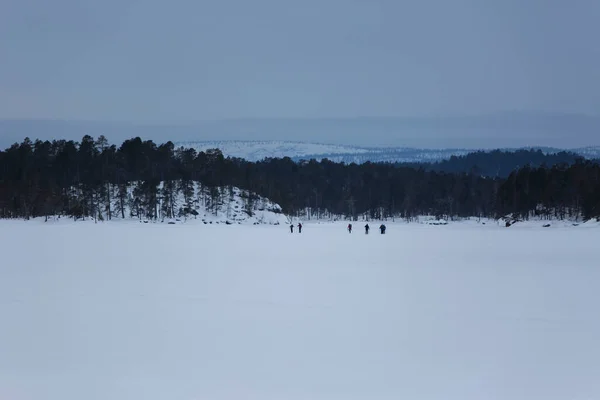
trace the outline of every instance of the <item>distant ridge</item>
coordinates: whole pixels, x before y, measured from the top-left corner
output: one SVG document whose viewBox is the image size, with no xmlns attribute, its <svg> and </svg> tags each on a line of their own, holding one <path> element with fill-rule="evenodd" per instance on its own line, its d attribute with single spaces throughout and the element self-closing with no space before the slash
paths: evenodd
<svg viewBox="0 0 600 400">
<path fill-rule="evenodd" d="M 288 157 L 296 161 L 313 159 L 317 160 L 328 159 L 335 162 L 354 163 L 377 162 L 419 163 L 443 161 L 453 156 L 461 156 L 478 151 L 484 151 L 501 150 L 505 151 L 528 150 L 540 150 L 546 154 L 554 154 L 566 151 L 591 159 L 600 159 L 600 146 L 593 146 L 571 149 L 564 149 L 549 147 L 523 147 L 519 148 L 479 149 L 454 148 L 444 149 L 428 149 L 405 147 L 377 147 L 349 146 L 330 144 L 287 141 L 186 141 L 175 143 L 176 147 L 194 148 L 198 151 L 217 148 L 221 150 L 225 156 L 241 158 L 251 161 L 257 161 L 267 158 L 279 158 Z"/>
<path fill-rule="evenodd" d="M 25 138 L 47 140 L 57 139 L 80 140 L 85 135 L 96 137 L 103 134 L 112 143 L 121 143 L 128 138 L 139 137 L 160 143 L 170 140 L 174 142 L 217 141 L 270 141 L 285 142 L 290 141 L 312 143 L 323 142 L 364 148 L 390 146 L 394 148 L 419 149 L 473 149 L 521 148 L 527 146 L 544 146 L 558 148 L 581 148 L 585 146 L 600 146 L 600 116 L 553 113 L 525 112 L 505 112 L 485 115 L 456 116 L 406 117 L 307 118 L 251 118 L 161 123 L 36 119 L 0 119 L 0 146 L 5 148 Z M 328 152 L 319 150 L 311 154 L 324 154 Z M 338 148 L 336 154 L 344 152 Z"/>
</svg>

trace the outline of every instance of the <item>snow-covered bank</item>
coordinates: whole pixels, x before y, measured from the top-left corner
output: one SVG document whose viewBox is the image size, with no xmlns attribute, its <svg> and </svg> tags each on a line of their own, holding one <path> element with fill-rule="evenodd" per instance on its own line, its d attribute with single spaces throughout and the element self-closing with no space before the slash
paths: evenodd
<svg viewBox="0 0 600 400">
<path fill-rule="evenodd" d="M 163 223 L 172 224 L 190 221 L 196 221 L 206 224 L 262 224 L 277 225 L 288 222 L 279 205 L 262 196 L 232 186 L 210 187 L 191 181 L 168 181 L 153 186 L 143 182 L 133 182 L 123 185 L 111 185 L 101 186 L 99 190 L 93 191 L 82 188 L 71 188 L 68 195 L 68 201 L 71 206 L 71 216 L 49 214 L 31 219 L 49 222 L 81 221 L 90 220 L 95 222 L 131 220 L 146 223 Z"/>
<path fill-rule="evenodd" d="M 347 234 L 343 223 L 306 224 L 302 234 L 290 234 L 286 226 L 213 225 L 206 228 L 201 224 L 83 223 L 49 224 L 1 221 L 0 246 L 3 256 L 0 268 L 0 398 L 38 400 L 329 399 L 398 399 L 531 400 L 593 399 L 600 396 L 600 324 L 596 313 L 600 301 L 597 247 L 600 231 L 586 229 L 502 228 L 498 226 L 388 224 L 388 234 L 364 234 L 357 223 L 355 233 Z"/>
</svg>

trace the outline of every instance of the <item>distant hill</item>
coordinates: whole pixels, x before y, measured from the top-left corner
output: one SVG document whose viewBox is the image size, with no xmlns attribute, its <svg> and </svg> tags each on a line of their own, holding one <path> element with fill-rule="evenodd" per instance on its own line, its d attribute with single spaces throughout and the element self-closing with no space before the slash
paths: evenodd
<svg viewBox="0 0 600 400">
<path fill-rule="evenodd" d="M 170 140 L 174 142 L 209 141 L 269 141 L 273 142 L 300 141 L 310 143 L 322 142 L 361 147 L 386 147 L 414 149 L 471 149 L 521 148 L 529 146 L 547 146 L 557 148 L 575 148 L 600 144 L 600 116 L 557 113 L 523 112 L 505 112 L 483 115 L 457 116 L 387 117 L 323 118 L 249 118 L 170 123 L 117 122 L 73 120 L 33 119 L 0 119 L 0 146 L 7 147 L 28 137 L 32 139 L 51 140 L 57 138 L 79 140 L 86 134 L 95 137 L 103 134 L 112 143 L 118 143 L 137 136 L 160 143 Z M 325 150 L 310 151 L 303 154 L 326 154 Z M 344 152 L 336 150 L 336 154 Z"/>
<path fill-rule="evenodd" d="M 191 141 L 189 142 L 179 142 L 175 143 L 176 147 L 194 148 L 197 151 L 204 151 L 217 148 L 221 150 L 225 156 L 240 158 L 250 161 L 257 161 L 267 158 L 278 158 L 289 157 L 293 159 L 303 158 L 314 155 L 323 158 L 322 155 L 334 155 L 349 154 L 356 155 L 363 154 L 367 155 L 371 153 L 372 149 L 361 147 L 315 143 L 284 141 Z"/>
<path fill-rule="evenodd" d="M 545 166 L 549 167 L 561 164 L 572 165 L 579 159 L 585 158 L 579 154 L 564 151 L 553 153 L 546 153 L 539 149 L 535 150 L 529 149 L 523 149 L 514 151 L 505 151 L 497 150 L 485 152 L 481 151 L 471 153 L 461 156 L 453 156 L 446 160 L 442 160 L 434 163 L 400 163 L 397 165 L 406 166 L 421 167 L 430 170 L 451 173 L 474 173 L 485 176 L 506 178 L 514 171 L 526 166 L 536 167 Z"/>
<path fill-rule="evenodd" d="M 480 161 L 498 156 L 495 150 L 458 148 L 454 149 L 426 149 L 399 147 L 367 147 L 284 141 L 191 141 L 175 143 L 177 147 L 181 146 L 202 151 L 213 148 L 219 148 L 225 156 L 241 158 L 251 161 L 257 161 L 266 158 L 278 158 L 289 157 L 295 161 L 315 159 L 317 160 L 328 159 L 335 162 L 353 163 L 378 162 L 403 163 L 435 163 L 455 157 L 459 157 L 474 154 L 465 159 L 460 159 L 460 163 L 471 164 L 475 160 Z M 521 160 L 521 164 L 526 163 L 525 157 L 534 157 L 534 161 L 541 162 L 544 155 L 548 156 L 546 161 L 550 164 L 554 160 L 569 162 L 580 156 L 591 159 L 600 158 L 600 146 L 567 150 L 548 147 L 512 149 L 499 149 L 499 151 L 520 153 L 512 158 Z M 444 168 L 455 168 L 443 163 Z M 536 150 L 532 154 L 528 150 Z"/>
<path fill-rule="evenodd" d="M 176 147 L 194 148 L 198 151 L 217 148 L 221 150 L 225 156 L 241 158 L 251 161 L 257 161 L 267 158 L 279 158 L 288 157 L 296 161 L 314 159 L 319 160 L 328 159 L 334 162 L 354 163 L 375 162 L 430 162 L 447 159 L 454 155 L 465 155 L 474 150 L 467 149 L 424 149 L 397 147 L 372 147 L 348 146 L 329 144 L 283 141 L 211 141 L 191 142 L 175 142 Z"/>
<path fill-rule="evenodd" d="M 571 150 L 573 152 L 586 158 L 591 159 L 600 159 L 600 146 L 587 146 L 589 147 L 584 147 Z"/>
</svg>

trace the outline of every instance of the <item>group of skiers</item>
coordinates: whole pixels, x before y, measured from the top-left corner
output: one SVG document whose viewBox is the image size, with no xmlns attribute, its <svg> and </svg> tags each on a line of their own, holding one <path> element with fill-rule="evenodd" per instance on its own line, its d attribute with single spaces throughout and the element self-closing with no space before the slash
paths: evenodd
<svg viewBox="0 0 600 400">
<path fill-rule="evenodd" d="M 381 224 L 379 228 L 381 234 L 385 234 L 386 228 L 385 224 Z M 368 223 L 364 226 L 365 230 L 365 234 L 369 234 L 370 227 Z M 298 233 L 302 233 L 302 224 L 298 222 L 297 228 L 298 226 Z M 290 232 L 294 234 L 294 229 L 295 225 L 294 224 L 290 224 Z M 352 224 L 350 223 L 347 228 L 349 233 L 352 233 Z"/>
<path fill-rule="evenodd" d="M 381 224 L 379 228 L 381 234 L 385 234 L 386 226 L 383 224 Z M 368 223 L 364 226 L 365 230 L 365 234 L 369 234 L 370 228 L 369 224 Z M 352 224 L 350 223 L 347 228 L 349 233 L 352 233 Z"/>
</svg>

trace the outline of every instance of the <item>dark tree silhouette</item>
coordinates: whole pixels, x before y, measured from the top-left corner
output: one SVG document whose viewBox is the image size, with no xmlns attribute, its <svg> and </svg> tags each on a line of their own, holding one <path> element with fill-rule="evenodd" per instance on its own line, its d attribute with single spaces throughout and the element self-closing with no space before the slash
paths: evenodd
<svg viewBox="0 0 600 400">
<path fill-rule="evenodd" d="M 553 158 L 536 151 L 476 153 L 437 164 L 409 165 L 381 163 L 348 164 L 310 160 L 296 162 L 289 158 L 266 158 L 256 163 L 224 156 L 218 148 L 202 152 L 184 148 L 177 148 L 170 142 L 158 145 L 137 137 L 124 141 L 119 147 L 110 144 L 105 137 L 84 136 L 80 142 L 57 140 L 51 142 L 27 139 L 0 152 L 0 218 L 23 218 L 59 216 L 100 219 L 136 217 L 142 219 L 184 218 L 194 214 L 194 205 L 202 203 L 212 212 L 222 211 L 233 212 L 226 204 L 232 199 L 234 187 L 240 187 L 244 211 L 251 214 L 256 206 L 260 207 L 257 195 L 268 198 L 281 206 L 285 214 L 319 218 L 328 217 L 376 219 L 401 218 L 409 220 L 424 214 L 447 218 L 476 216 L 481 217 L 498 217 L 510 214 L 518 218 L 594 218 L 600 216 L 600 165 L 562 152 Z"/>
</svg>

